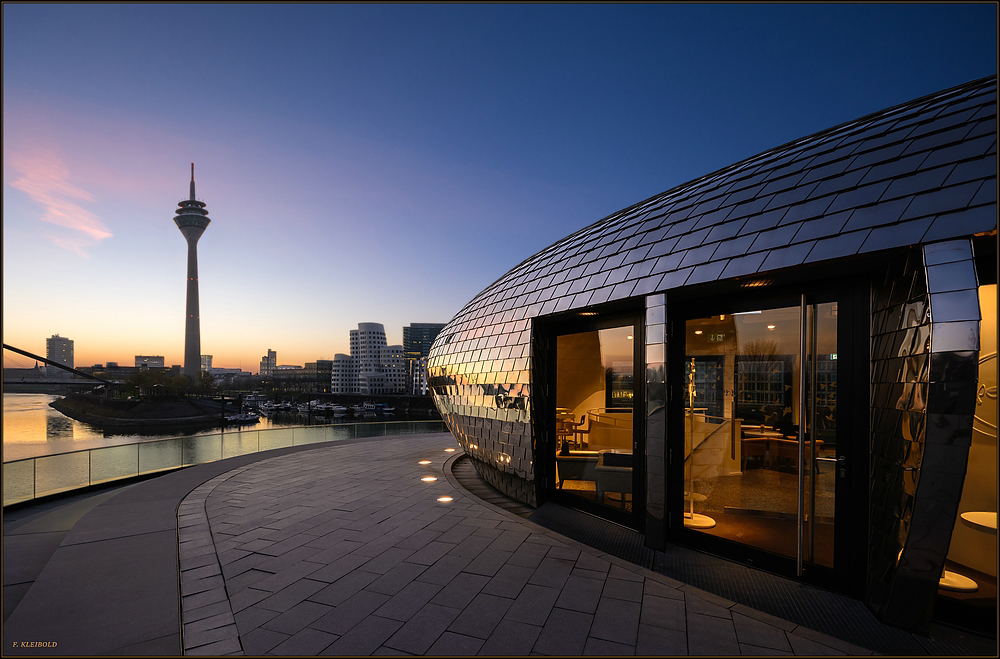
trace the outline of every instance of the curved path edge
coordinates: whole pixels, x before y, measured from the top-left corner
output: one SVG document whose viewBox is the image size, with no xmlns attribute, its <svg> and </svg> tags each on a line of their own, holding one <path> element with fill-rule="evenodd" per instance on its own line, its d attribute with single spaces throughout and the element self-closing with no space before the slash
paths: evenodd
<svg viewBox="0 0 1000 659">
<path fill-rule="evenodd" d="M 377 440 L 383 437 L 367 437 L 275 449 L 189 467 L 142 482 L 121 491 L 83 516 L 70 530 L 3 627 L 4 656 L 33 655 L 158 655 L 177 656 L 183 653 L 180 610 L 181 582 L 179 559 L 178 506 L 194 490 L 214 478 L 258 461 L 305 450 Z"/>
</svg>

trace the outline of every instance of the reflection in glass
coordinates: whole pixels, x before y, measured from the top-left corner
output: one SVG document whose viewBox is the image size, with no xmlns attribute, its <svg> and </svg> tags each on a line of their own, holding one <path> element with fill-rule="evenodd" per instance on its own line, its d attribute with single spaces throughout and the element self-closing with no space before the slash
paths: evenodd
<svg viewBox="0 0 1000 659">
<path fill-rule="evenodd" d="M 632 475 L 633 409 L 635 392 L 634 373 L 634 327 L 629 326 L 557 336 L 556 419 L 556 443 L 552 448 L 556 455 L 556 487 L 563 492 L 628 511 L 632 511 Z"/>
<path fill-rule="evenodd" d="M 800 307 L 790 307 L 693 319 L 686 322 L 686 358 L 684 498 L 685 526 L 787 556 L 796 557 L 798 534 L 799 377 L 806 377 L 806 429 L 803 447 L 806 465 L 804 497 L 803 560 L 832 567 L 834 496 L 836 464 L 837 306 L 833 303 L 807 306 L 806 355 L 800 355 Z"/>
</svg>

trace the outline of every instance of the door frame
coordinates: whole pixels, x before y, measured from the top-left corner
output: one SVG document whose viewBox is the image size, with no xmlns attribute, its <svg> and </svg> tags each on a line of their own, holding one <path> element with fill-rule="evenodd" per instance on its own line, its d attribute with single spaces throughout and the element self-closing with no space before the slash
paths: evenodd
<svg viewBox="0 0 1000 659">
<path fill-rule="evenodd" d="M 645 310 L 611 305 L 604 307 L 577 309 L 570 313 L 546 318 L 535 318 L 533 336 L 536 358 L 533 362 L 533 403 L 534 461 L 537 499 L 540 503 L 550 501 L 591 514 L 639 531 L 644 532 L 646 490 L 645 423 Z M 556 381 L 557 355 L 556 342 L 558 336 L 620 327 L 633 325 L 633 488 L 631 513 L 562 492 L 556 488 L 555 472 L 556 436 Z"/>
<path fill-rule="evenodd" d="M 731 288 L 714 296 L 708 289 L 700 289 L 697 297 L 681 294 L 667 295 L 668 340 L 667 353 L 667 477 L 666 500 L 668 541 L 687 546 L 796 579 L 796 559 L 684 527 L 683 473 L 684 465 L 684 404 L 686 341 L 686 320 L 713 315 L 785 307 L 799 307 L 804 292 L 807 304 L 837 302 L 838 400 L 836 413 L 837 455 L 844 457 L 845 476 L 838 476 L 835 493 L 834 568 L 804 562 L 801 580 L 861 598 L 867 587 L 867 562 L 869 463 L 870 284 L 864 276 L 830 285 L 815 282 L 732 292 Z"/>
</svg>

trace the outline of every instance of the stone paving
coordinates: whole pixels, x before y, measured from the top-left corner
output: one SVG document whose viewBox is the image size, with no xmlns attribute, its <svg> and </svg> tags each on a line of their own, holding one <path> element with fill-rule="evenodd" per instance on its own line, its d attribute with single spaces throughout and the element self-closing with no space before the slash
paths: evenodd
<svg viewBox="0 0 1000 659">
<path fill-rule="evenodd" d="M 445 466 L 457 445 L 449 434 L 429 434 L 322 447 L 253 462 L 218 475 L 192 490 L 177 509 L 184 654 L 360 655 L 385 654 L 450 655 L 654 655 L 873 654 L 869 650 L 725 600 L 587 547 L 479 500 L 458 486 Z"/>
</svg>

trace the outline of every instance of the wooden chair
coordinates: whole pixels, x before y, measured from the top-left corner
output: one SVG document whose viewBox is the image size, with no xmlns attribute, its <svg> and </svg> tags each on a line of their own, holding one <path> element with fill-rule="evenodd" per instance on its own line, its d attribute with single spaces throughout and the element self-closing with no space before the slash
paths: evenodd
<svg viewBox="0 0 1000 659">
<path fill-rule="evenodd" d="M 582 415 L 579 423 L 575 425 L 574 432 L 574 441 L 580 446 L 585 448 L 588 444 L 588 437 L 592 428 L 592 424 L 588 415 Z"/>
</svg>

